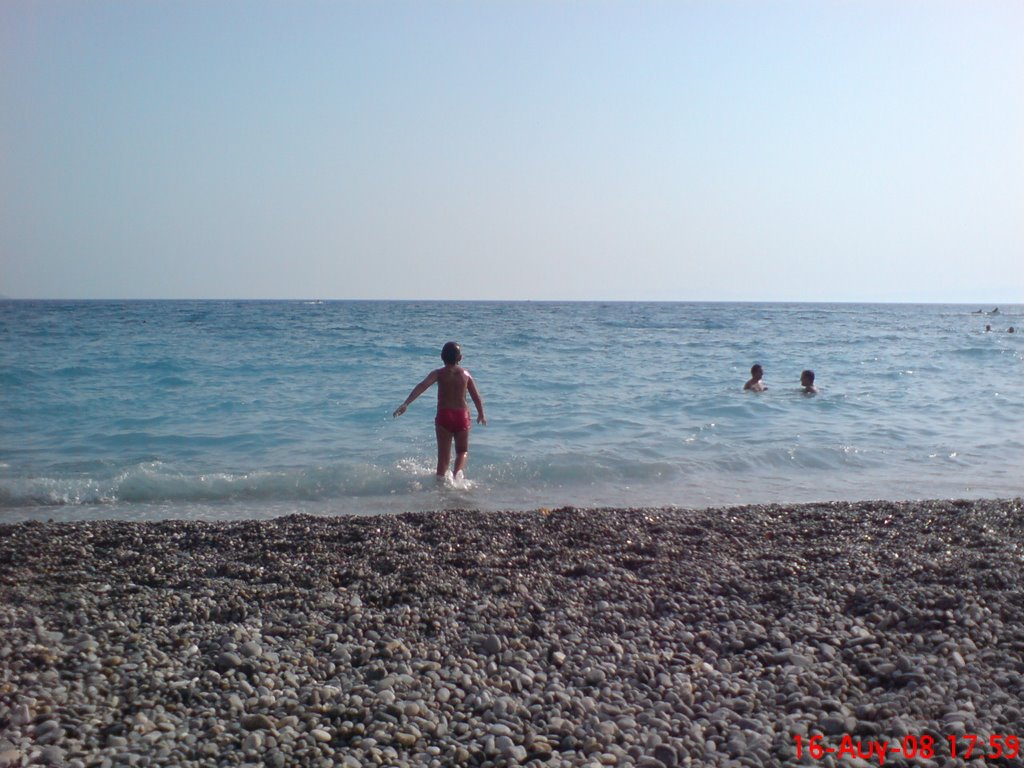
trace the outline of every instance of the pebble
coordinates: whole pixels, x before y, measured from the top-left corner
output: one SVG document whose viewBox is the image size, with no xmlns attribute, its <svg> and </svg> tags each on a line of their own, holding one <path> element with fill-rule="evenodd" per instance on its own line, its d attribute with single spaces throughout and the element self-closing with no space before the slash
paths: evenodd
<svg viewBox="0 0 1024 768">
<path fill-rule="evenodd" d="M 241 718 L 241 727 L 247 731 L 266 730 L 271 730 L 275 728 L 274 722 L 265 714 L 256 714 L 246 715 Z"/>
<path fill-rule="evenodd" d="M 500 652 L 501 648 L 501 640 L 496 634 L 489 634 L 480 641 L 480 647 L 484 654 L 494 655 Z"/>
<path fill-rule="evenodd" d="M 1018 500 L 754 506 L 728 509 L 553 510 L 511 513 L 439 512 L 380 517 L 284 517 L 268 521 L 135 523 L 101 522 L 0 524 L 0 723 L 0 766 L 38 764 L 72 768 L 211 764 L 230 754 L 243 766 L 490 765 L 729 767 L 795 764 L 795 737 L 818 735 L 835 748 L 844 736 L 897 740 L 909 734 L 1019 733 L 1024 685 L 1024 581 L 1016 542 L 1024 540 L 1024 505 Z M 817 764 L 845 765 L 831 754 Z"/>
<path fill-rule="evenodd" d="M 262 656 L 263 652 L 263 649 L 260 643 L 255 641 L 250 640 L 241 644 L 239 647 L 239 652 L 245 657 L 253 658 Z"/>
<path fill-rule="evenodd" d="M 58 766 L 63 766 L 65 763 L 65 750 L 58 746 L 51 745 L 46 747 L 41 751 L 40 756 L 43 762 L 49 765 Z"/>
</svg>

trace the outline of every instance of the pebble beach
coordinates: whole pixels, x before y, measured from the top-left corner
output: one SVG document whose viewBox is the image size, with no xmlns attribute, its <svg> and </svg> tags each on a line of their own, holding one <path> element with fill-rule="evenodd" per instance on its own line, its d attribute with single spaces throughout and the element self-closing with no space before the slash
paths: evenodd
<svg viewBox="0 0 1024 768">
<path fill-rule="evenodd" d="M 35 522 L 0 525 L 0 766 L 603 766 L 1022 766 L 1010 739 L 1024 739 L 1024 501 L 1008 500 L 831 503 L 705 509 L 540 509 L 518 512 L 451 511 L 381 516 L 287 516 L 264 521 Z M 907 748 L 880 755 L 867 750 L 882 742 Z"/>
</svg>

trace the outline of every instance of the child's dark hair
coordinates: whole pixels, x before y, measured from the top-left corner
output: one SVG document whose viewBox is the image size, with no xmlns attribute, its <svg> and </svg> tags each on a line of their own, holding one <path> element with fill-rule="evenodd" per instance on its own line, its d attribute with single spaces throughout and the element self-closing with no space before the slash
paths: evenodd
<svg viewBox="0 0 1024 768">
<path fill-rule="evenodd" d="M 813 383 L 815 379 L 815 375 L 813 370 L 807 369 L 801 373 L 801 379 L 808 379 L 809 383 Z"/>
<path fill-rule="evenodd" d="M 453 365 L 457 363 L 462 359 L 462 355 L 460 345 L 454 341 L 448 341 L 443 347 L 441 353 L 441 358 L 446 365 Z"/>
<path fill-rule="evenodd" d="M 763 374 L 763 367 L 759 363 L 755 363 L 751 368 L 751 373 L 752 377 L 756 377 Z"/>
</svg>

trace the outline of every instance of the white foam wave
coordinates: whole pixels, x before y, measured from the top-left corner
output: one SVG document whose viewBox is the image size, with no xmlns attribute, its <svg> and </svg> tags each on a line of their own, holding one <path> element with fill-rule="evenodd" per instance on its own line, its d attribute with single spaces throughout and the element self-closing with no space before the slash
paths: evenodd
<svg viewBox="0 0 1024 768">
<path fill-rule="evenodd" d="M 365 464 L 269 469 L 238 471 L 178 469 L 158 461 L 135 464 L 115 472 L 6 478 L 0 481 L 0 507 L 44 507 L 118 504 L 193 503 L 320 501 L 336 498 L 375 496 L 415 492 L 425 487 L 424 479 L 433 475 L 433 470 L 414 460 L 406 459 L 387 467 Z"/>
</svg>

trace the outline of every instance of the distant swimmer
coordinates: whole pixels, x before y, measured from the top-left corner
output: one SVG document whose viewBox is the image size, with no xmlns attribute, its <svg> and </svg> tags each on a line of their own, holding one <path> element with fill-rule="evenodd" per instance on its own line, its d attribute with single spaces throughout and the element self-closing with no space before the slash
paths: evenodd
<svg viewBox="0 0 1024 768">
<path fill-rule="evenodd" d="M 1008 328 L 1008 333 L 1015 333 L 1015 328 L 1012 326 Z"/>
<path fill-rule="evenodd" d="M 990 324 L 986 324 L 985 328 L 985 332 L 991 332 L 991 326 Z"/>
<path fill-rule="evenodd" d="M 816 394 L 818 391 L 814 383 L 815 377 L 813 370 L 806 369 L 802 372 L 800 382 L 804 394 Z"/>
<path fill-rule="evenodd" d="M 763 367 L 759 364 L 755 363 L 751 368 L 751 377 L 744 386 L 744 390 L 756 392 L 766 391 L 767 387 L 762 380 L 764 374 Z"/>
<path fill-rule="evenodd" d="M 411 403 L 434 384 L 438 385 L 437 413 L 435 419 L 438 458 L 436 473 L 439 478 L 444 478 L 450 464 L 452 440 L 455 444 L 456 458 L 452 476 L 457 476 L 464 468 L 468 459 L 469 433 L 471 425 L 470 414 L 466 399 L 467 392 L 476 407 L 478 424 L 486 425 L 483 402 L 471 374 L 458 364 L 462 359 L 460 344 L 451 340 L 442 347 L 441 355 L 445 366 L 432 371 L 414 388 L 403 404 L 392 413 L 395 418 L 403 414 Z"/>
</svg>

